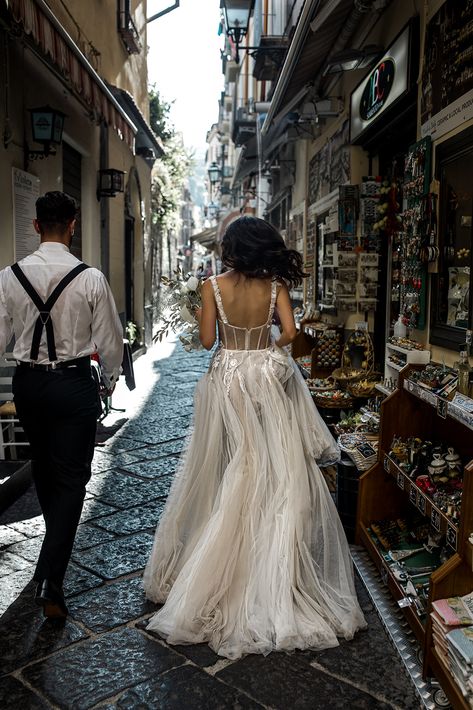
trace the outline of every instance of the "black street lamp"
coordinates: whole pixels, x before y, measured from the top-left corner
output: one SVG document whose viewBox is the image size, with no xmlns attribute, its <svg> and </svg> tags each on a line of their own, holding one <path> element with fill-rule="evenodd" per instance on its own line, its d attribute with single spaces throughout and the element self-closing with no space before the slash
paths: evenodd
<svg viewBox="0 0 473 710">
<path fill-rule="evenodd" d="M 97 199 L 99 200 L 103 197 L 115 197 L 117 193 L 124 193 L 124 178 L 125 172 L 121 170 L 109 168 L 111 169 L 103 169 L 98 171 Z"/>
<path fill-rule="evenodd" d="M 221 175 L 221 171 L 217 163 L 213 162 L 209 167 L 208 170 L 208 174 L 210 183 L 213 185 L 219 181 Z"/>
<path fill-rule="evenodd" d="M 254 0 L 221 0 L 221 6 L 224 12 L 226 32 L 228 36 L 232 38 L 236 46 L 236 54 L 235 61 L 239 64 L 239 44 L 248 31 L 249 21 L 254 5 Z"/>
</svg>

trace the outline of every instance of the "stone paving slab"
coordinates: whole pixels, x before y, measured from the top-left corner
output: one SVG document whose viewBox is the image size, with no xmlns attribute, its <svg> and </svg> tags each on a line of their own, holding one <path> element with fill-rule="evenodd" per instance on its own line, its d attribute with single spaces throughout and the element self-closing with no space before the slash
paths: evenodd
<svg viewBox="0 0 473 710">
<path fill-rule="evenodd" d="M 10 523 L 7 527 L 24 535 L 25 537 L 30 538 L 40 535 L 44 535 L 45 529 L 44 520 L 41 514 L 32 518 L 27 518 L 27 519 Z"/>
<path fill-rule="evenodd" d="M 131 507 L 149 502 L 152 497 L 149 484 L 146 482 L 134 476 L 129 475 L 125 472 L 114 469 L 113 470 L 93 476 L 87 485 L 87 489 L 94 497 L 100 501 L 99 505 L 103 503 L 114 507 L 106 512 L 112 513 L 118 509 L 127 509 Z"/>
<path fill-rule="evenodd" d="M 59 650 L 87 637 L 86 632 L 67 618 L 66 622 L 60 620 L 45 620 L 41 608 L 31 606 L 32 610 L 28 613 L 24 609 L 24 613 L 17 615 L 14 603 L 0 619 L 0 646 L 1 670 L 2 674 L 7 674 L 35 660 Z"/>
<path fill-rule="evenodd" d="M 140 710 L 203 710 L 256 710 L 263 707 L 235 689 L 221 682 L 217 679 L 194 667 L 186 665 L 175 668 L 164 674 L 126 690 L 115 703 L 105 705 L 103 710 L 115 708 L 118 710 L 136 708 Z"/>
<path fill-rule="evenodd" d="M 413 692 L 406 683 L 406 679 L 401 673 L 393 674 L 393 670 L 399 662 L 395 651 L 392 647 L 387 646 L 385 637 L 379 633 L 378 628 L 379 620 L 375 611 L 365 613 L 368 624 L 368 630 L 356 635 L 354 639 L 348 642 L 342 640 L 339 647 L 323 652 L 304 652 L 305 656 L 310 659 L 322 669 L 351 681 L 366 692 L 370 692 L 382 697 L 386 695 L 388 688 L 389 700 L 398 707 L 405 709 L 419 707 Z M 367 673 L 366 662 L 369 657 L 370 669 Z"/>
<path fill-rule="evenodd" d="M 98 501 L 94 498 L 84 500 L 84 503 L 80 522 L 83 523 L 94 519 L 111 513 L 116 511 L 116 507 Z"/>
<path fill-rule="evenodd" d="M 20 571 L 28 567 L 30 563 L 22 557 L 18 555 L 11 552 L 7 549 L 1 553 L 0 578 L 11 574 L 15 572 Z"/>
<path fill-rule="evenodd" d="M 129 464 L 123 467 L 126 471 L 131 472 L 144 478 L 148 478 L 153 479 L 157 477 L 174 473 L 178 469 L 180 458 L 173 456 L 168 457 L 148 460 L 144 460 L 139 463 Z M 149 484 L 145 485 L 149 488 Z"/>
<path fill-rule="evenodd" d="M 173 454 L 180 454 L 186 442 L 186 437 L 181 437 L 161 444 L 145 447 L 144 449 L 136 450 L 135 454 L 137 461 L 142 461 L 150 459 L 155 459 L 167 457 Z"/>
<path fill-rule="evenodd" d="M 71 597 L 102 585 L 105 577 L 98 570 L 98 574 L 95 574 L 79 565 L 71 561 L 67 570 L 64 582 L 64 593 L 66 597 Z M 76 554 L 80 561 L 80 551 Z"/>
<path fill-rule="evenodd" d="M 248 694 L 262 704 L 278 710 L 285 710 L 289 708 L 296 710 L 333 710 L 388 710 L 392 705 L 369 694 L 352 685 L 312 667 L 294 655 L 274 652 L 267 656 L 249 656 L 228 666 L 216 674 L 216 677 Z"/>
<path fill-rule="evenodd" d="M 85 550 L 98 544 L 112 540 L 116 537 L 113 533 L 101 527 L 97 527 L 96 524 L 99 524 L 110 516 L 106 516 L 92 520 L 91 524 L 88 523 L 79 525 L 74 544 L 74 550 Z"/>
<path fill-rule="evenodd" d="M 72 559 L 78 564 L 95 574 L 109 580 L 141 570 L 145 565 L 151 550 L 153 535 L 145 533 L 138 533 L 101 544 L 80 552 L 73 552 Z"/>
<path fill-rule="evenodd" d="M 0 707 L 4 710 L 19 710 L 19 708 L 24 708 L 24 710 L 44 710 L 50 706 L 35 693 L 25 686 L 25 684 L 11 676 L 6 676 L 0 679 Z"/>
<path fill-rule="evenodd" d="M 141 574 L 139 577 L 105 585 L 98 589 L 89 591 L 71 600 L 69 604 L 69 612 L 73 620 L 77 620 L 93 632 L 100 633 L 131 622 L 155 610 L 155 605 L 145 599 Z"/>
<path fill-rule="evenodd" d="M 52 703 L 62 708 L 74 708 L 74 710 L 85 710 L 92 707 L 99 702 L 150 679 L 156 679 L 162 672 L 183 664 L 183 657 L 146 637 L 137 630 L 125 628 L 84 642 L 26 668 L 22 675 L 32 687 L 38 690 Z"/>
<path fill-rule="evenodd" d="M 26 540 L 27 538 L 24 534 L 6 525 L 0 525 L 0 550 L 5 548 L 13 544 Z"/>
<path fill-rule="evenodd" d="M 117 535 L 126 535 L 142 531 L 154 531 L 166 502 L 164 498 L 153 502 L 145 506 L 137 506 L 132 509 L 123 510 L 112 515 L 106 516 L 96 520 L 95 524 L 100 527 Z"/>
</svg>

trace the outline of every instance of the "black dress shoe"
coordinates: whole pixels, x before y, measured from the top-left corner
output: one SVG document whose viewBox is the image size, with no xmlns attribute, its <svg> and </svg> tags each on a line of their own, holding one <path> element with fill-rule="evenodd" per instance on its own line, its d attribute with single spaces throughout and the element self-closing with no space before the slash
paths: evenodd
<svg viewBox="0 0 473 710">
<path fill-rule="evenodd" d="M 63 592 L 55 583 L 46 579 L 38 583 L 35 599 L 35 602 L 39 605 L 43 607 L 44 616 L 51 618 L 64 618 L 68 615 L 68 610 L 64 600 Z"/>
</svg>

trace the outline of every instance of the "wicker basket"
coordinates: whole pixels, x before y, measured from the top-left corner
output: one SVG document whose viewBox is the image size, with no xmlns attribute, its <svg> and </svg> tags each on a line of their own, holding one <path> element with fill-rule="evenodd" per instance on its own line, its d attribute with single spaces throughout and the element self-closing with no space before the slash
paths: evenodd
<svg viewBox="0 0 473 710">
<path fill-rule="evenodd" d="M 312 396 L 315 403 L 318 407 L 327 408 L 337 409 L 346 408 L 351 408 L 354 403 L 352 397 L 346 397 L 344 392 L 343 396 L 335 397 L 331 397 L 323 396 L 323 392 L 317 393 L 313 392 Z M 337 390 L 326 390 L 326 392 L 333 392 Z"/>
<path fill-rule="evenodd" d="M 365 377 L 366 377 L 366 371 L 359 368 L 344 367 L 340 367 L 333 371 L 332 376 L 337 383 L 337 386 L 341 389 L 345 389 L 351 384 Z"/>
</svg>

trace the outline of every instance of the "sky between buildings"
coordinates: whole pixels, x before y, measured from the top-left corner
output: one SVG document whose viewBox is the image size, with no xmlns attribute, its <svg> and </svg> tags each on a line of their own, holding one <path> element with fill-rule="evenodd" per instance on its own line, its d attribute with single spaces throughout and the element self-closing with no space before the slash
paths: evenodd
<svg viewBox="0 0 473 710">
<path fill-rule="evenodd" d="M 185 145 L 195 150 L 196 157 L 203 159 L 206 148 L 206 133 L 218 119 L 218 102 L 223 86 L 223 76 L 221 70 L 220 50 L 223 46 L 223 38 L 218 36 L 220 13 L 219 0 L 180 0 L 180 7 L 158 19 L 148 25 L 148 71 L 150 84 L 155 84 L 163 98 L 169 102 L 173 102 L 171 118 L 177 130 L 183 133 Z M 173 4 L 173 0 L 148 0 L 148 17 Z"/>
</svg>

